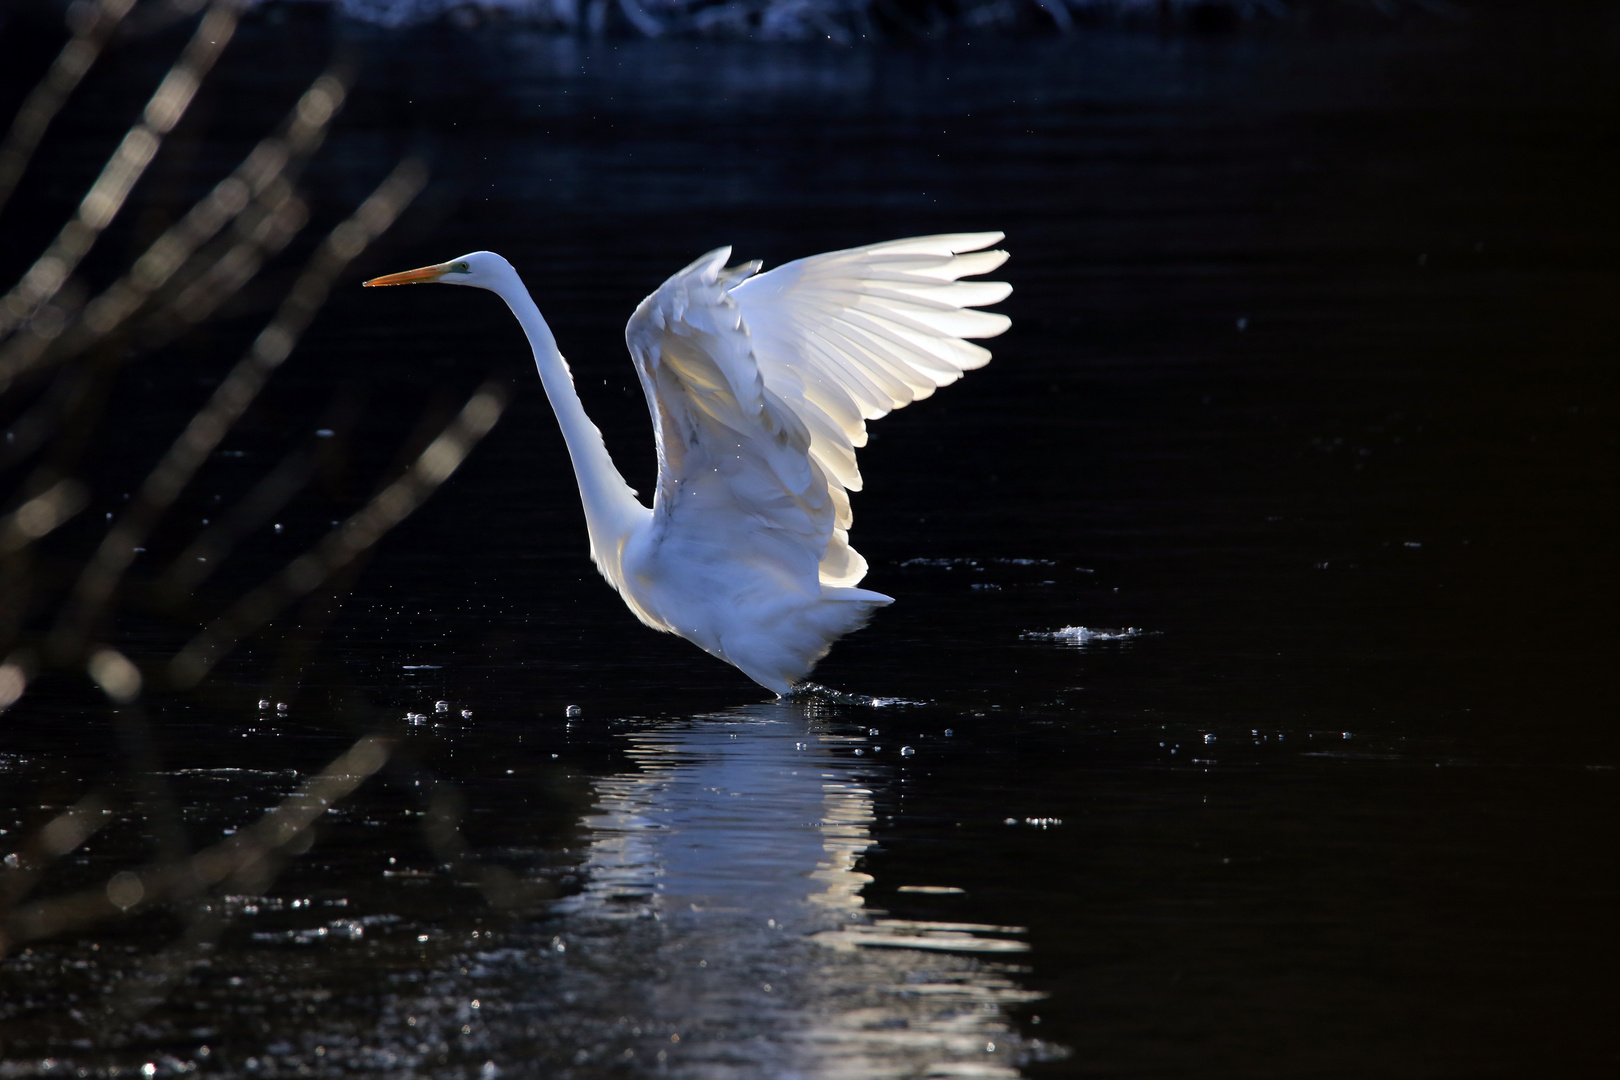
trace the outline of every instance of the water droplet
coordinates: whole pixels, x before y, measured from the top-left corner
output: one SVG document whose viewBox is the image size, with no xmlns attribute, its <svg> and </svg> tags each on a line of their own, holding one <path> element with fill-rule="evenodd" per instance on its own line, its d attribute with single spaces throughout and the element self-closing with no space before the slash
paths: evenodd
<svg viewBox="0 0 1620 1080">
<path fill-rule="evenodd" d="M 270 709 L 271 702 L 267 699 L 261 699 L 258 703 L 258 708 L 262 711 Z"/>
<path fill-rule="evenodd" d="M 1213 733 L 1203 735 L 1203 739 L 1204 743 L 1209 744 L 1216 741 L 1216 737 Z"/>
<path fill-rule="evenodd" d="M 853 753 L 857 756 L 862 756 L 864 752 L 861 748 L 856 748 Z"/>
<path fill-rule="evenodd" d="M 879 729 L 874 728 L 870 728 L 868 731 L 868 735 L 873 736 L 877 736 L 880 734 Z"/>
<path fill-rule="evenodd" d="M 138 904 L 144 896 L 144 884 L 138 875 L 129 871 L 121 871 L 113 876 L 105 887 L 107 898 L 115 906 L 122 910 L 126 910 Z"/>
<path fill-rule="evenodd" d="M 467 720 L 471 719 L 473 715 L 472 709 L 463 708 L 460 714 L 462 719 Z"/>
<path fill-rule="evenodd" d="M 284 702 L 278 702 L 276 705 L 276 712 L 285 714 L 288 710 L 288 705 Z"/>
<path fill-rule="evenodd" d="M 277 523 L 273 526 L 275 534 L 281 534 L 284 528 L 282 524 Z"/>
<path fill-rule="evenodd" d="M 577 705 L 568 705 L 565 714 L 568 719 L 577 718 L 583 716 L 583 711 L 581 707 Z"/>
<path fill-rule="evenodd" d="M 434 707 L 435 712 L 439 714 L 444 714 L 449 712 L 449 703 L 445 701 L 436 701 Z"/>
<path fill-rule="evenodd" d="M 913 756 L 915 752 L 914 748 L 907 746 L 903 746 L 900 752 L 902 756 L 906 757 Z"/>
<path fill-rule="evenodd" d="M 953 729 L 948 728 L 944 730 L 944 737 L 950 737 L 954 735 Z"/>
</svg>

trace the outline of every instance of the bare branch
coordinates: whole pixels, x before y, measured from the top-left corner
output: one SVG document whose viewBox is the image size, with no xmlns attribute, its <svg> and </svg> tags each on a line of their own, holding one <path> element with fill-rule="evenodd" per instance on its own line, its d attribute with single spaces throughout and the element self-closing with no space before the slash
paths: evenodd
<svg viewBox="0 0 1620 1080">
<path fill-rule="evenodd" d="M 81 574 L 53 635 L 55 652 L 65 656 L 76 652 L 143 540 L 290 353 L 326 299 L 337 276 L 377 236 L 387 229 L 425 183 L 425 169 L 415 158 L 402 162 L 349 218 L 335 228 L 315 253 L 269 324 L 145 480 L 133 505 L 111 530 Z"/>
<path fill-rule="evenodd" d="M 9 335 L 53 298 L 122 207 L 129 193 L 155 156 L 163 140 L 191 104 L 202 81 L 234 34 L 241 0 L 217 0 L 209 8 L 181 56 L 149 100 L 140 120 L 126 135 L 83 200 L 77 212 L 43 254 L 10 292 L 0 299 L 0 336 Z"/>
<path fill-rule="evenodd" d="M 176 321 L 188 326 L 204 319 L 258 271 L 265 254 L 279 250 L 304 223 L 306 215 L 302 202 L 295 199 L 287 177 L 318 148 L 346 96 L 349 73 L 340 66 L 316 78 L 300 98 L 285 123 L 283 134 L 265 139 L 181 219 L 164 232 L 117 281 L 86 305 L 81 317 L 68 326 L 61 315 L 51 320 L 45 307 L 0 350 L 0 392 L 44 358 L 48 349 L 56 356 L 78 356 L 118 328 L 187 267 L 200 248 L 233 221 L 245 243 L 235 245 L 202 276 L 207 286 L 192 285 L 172 306 L 179 309 Z M 242 228 L 243 216 L 258 210 L 248 228 Z"/>
<path fill-rule="evenodd" d="M 71 38 L 19 109 L 0 149 L 0 210 L 14 191 L 40 141 L 62 106 L 97 59 L 113 32 L 132 6 L 135 0 L 98 0 L 86 17 L 80 18 Z"/>
<path fill-rule="evenodd" d="M 57 482 L 43 492 L 26 501 L 14 511 L 0 518 L 0 557 L 9 556 L 53 531 L 84 509 L 88 502 L 88 490 L 77 480 L 66 479 Z"/>
</svg>

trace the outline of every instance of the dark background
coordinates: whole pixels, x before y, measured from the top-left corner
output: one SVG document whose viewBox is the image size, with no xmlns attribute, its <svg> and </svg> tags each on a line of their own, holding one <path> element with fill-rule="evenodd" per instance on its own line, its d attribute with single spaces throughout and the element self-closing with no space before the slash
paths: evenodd
<svg viewBox="0 0 1620 1080">
<path fill-rule="evenodd" d="M 1012 325 L 989 368 L 874 426 L 852 540 L 895 605 L 833 651 L 814 678 L 840 690 L 902 700 L 883 727 L 953 741 L 921 763 L 874 768 L 868 903 L 903 916 L 1029 927 L 1023 984 L 1051 998 L 1013 1011 L 1021 1030 L 1069 1049 L 1034 1075 L 1612 1076 L 1616 900 L 1615 601 L 1620 205 L 1620 16 L 1597 4 L 1489 10 L 1464 23 L 1412 20 L 1334 32 L 1258 26 L 1215 36 L 1094 31 L 1076 37 L 860 47 L 566 39 L 509 27 L 381 32 L 318 19 L 249 23 L 86 273 L 107 275 L 153 228 L 230 168 L 339 49 L 360 62 L 354 95 L 304 181 L 318 225 L 336 222 L 407 152 L 432 162 L 430 188 L 348 282 L 489 247 L 517 265 L 571 360 L 585 402 L 634 487 L 652 490 L 645 407 L 621 344 L 622 320 L 667 274 L 721 243 L 769 265 L 821 250 L 934 231 L 1005 230 Z M 395 715 L 441 697 L 473 708 L 475 723 L 419 753 L 467 798 L 469 837 L 542 873 L 585 843 L 592 784 L 629 769 L 614 723 L 642 731 L 761 698 L 745 677 L 635 623 L 590 568 L 572 476 L 520 331 L 493 297 L 467 290 L 362 290 L 340 288 L 288 367 L 201 478 L 157 550 L 269 463 L 269 448 L 317 425 L 336 395 L 360 402 L 346 460 L 217 584 L 221 597 L 264 578 L 353 508 L 423 411 L 447 413 L 491 370 L 511 372 L 519 391 L 503 422 L 432 502 L 388 539 L 341 604 L 291 694 L 292 720 L 250 742 L 277 629 L 220 670 L 205 698 L 153 705 L 165 753 L 178 765 L 308 767 L 329 755 L 339 700 Z M 70 563 L 260 324 L 296 266 L 273 266 L 218 323 L 122 375 L 91 467 L 92 508 L 53 542 Z M 159 37 L 114 53 L 73 101 L 5 218 L 0 270 L 13 280 L 76 202 L 179 44 Z M 51 791 L 112 766 L 100 706 L 66 677 L 49 677 L 3 721 L 6 801 L 20 825 Z M 397 848 L 399 832 L 350 825 L 345 855 L 297 871 L 377 912 L 409 906 L 354 868 Z M 45 964 L 13 971 L 38 997 L 4 996 L 8 1063 L 62 1051 L 20 1026 L 63 1006 Z M 43 28 L 15 24 L 0 46 L 8 104 L 50 57 Z M 133 609 L 112 631 L 137 656 L 183 642 L 179 628 Z M 1075 625 L 1144 631 L 1081 649 L 1030 636 Z M 967 888 L 961 901 L 900 895 L 893 884 L 926 878 Z M 816 721 L 847 735 L 876 720 L 834 700 Z M 494 760 L 536 770 L 523 793 L 491 779 Z M 340 990 L 332 1015 L 375 1013 L 375 1000 Z M 563 733 L 557 718 L 574 702 L 601 723 Z M 227 1015 L 241 1000 L 216 986 L 195 993 Z M 1061 818 L 1057 829 L 1007 829 L 1023 817 Z M 137 952 L 162 928 L 124 931 Z"/>
</svg>

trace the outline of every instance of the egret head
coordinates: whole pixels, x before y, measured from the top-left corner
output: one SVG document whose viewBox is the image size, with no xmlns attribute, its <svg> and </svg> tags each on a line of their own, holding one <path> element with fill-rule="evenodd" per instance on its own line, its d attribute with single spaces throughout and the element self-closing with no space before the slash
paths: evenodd
<svg viewBox="0 0 1620 1080">
<path fill-rule="evenodd" d="M 366 287 L 427 283 L 454 284 L 494 289 L 500 281 L 514 274 L 513 268 L 502 256 L 488 251 L 477 251 L 447 262 L 382 276 L 363 282 Z"/>
</svg>

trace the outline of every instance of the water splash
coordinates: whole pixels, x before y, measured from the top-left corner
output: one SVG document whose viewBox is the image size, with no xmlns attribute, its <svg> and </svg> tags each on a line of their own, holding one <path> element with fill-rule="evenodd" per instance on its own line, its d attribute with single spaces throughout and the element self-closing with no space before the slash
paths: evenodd
<svg viewBox="0 0 1620 1080">
<path fill-rule="evenodd" d="M 809 704 L 821 704 L 875 708 L 902 706 L 923 706 L 929 702 L 893 697 L 879 697 L 837 690 L 807 681 L 795 687 L 785 696 L 786 700 Z"/>
<path fill-rule="evenodd" d="M 1020 635 L 1023 639 L 1052 641 L 1068 647 L 1082 648 L 1095 642 L 1128 640 L 1141 636 L 1149 632 L 1137 627 L 1113 628 L 1092 628 L 1076 625 L 1067 626 L 1055 631 L 1027 631 Z"/>
</svg>

